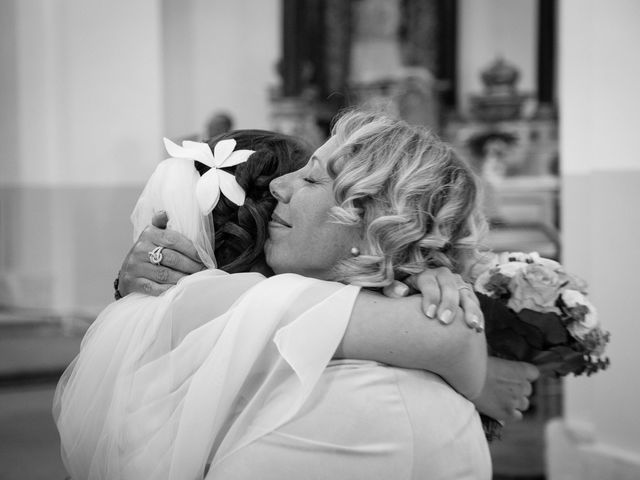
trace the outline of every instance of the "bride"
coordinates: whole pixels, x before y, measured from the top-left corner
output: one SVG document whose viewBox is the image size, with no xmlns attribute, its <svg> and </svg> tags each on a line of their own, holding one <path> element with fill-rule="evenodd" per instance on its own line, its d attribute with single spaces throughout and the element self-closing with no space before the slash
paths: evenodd
<svg viewBox="0 0 640 480">
<path fill-rule="evenodd" d="M 219 270 L 204 271 L 182 281 L 159 298 L 130 295 L 106 308 L 85 337 L 80 354 L 61 381 L 56 397 L 56 414 L 66 464 L 74 478 L 203 478 L 222 478 L 490 478 L 490 462 L 475 407 L 436 375 L 416 370 L 400 370 L 369 361 L 330 361 L 344 334 L 351 315 L 418 310 L 419 299 L 397 300 L 393 311 L 378 297 L 364 309 L 358 285 L 380 287 L 429 267 L 445 266 L 463 274 L 475 255 L 479 220 L 475 199 L 475 183 L 467 167 L 432 135 L 383 116 L 351 113 L 337 122 L 333 137 L 317 151 L 306 166 L 271 183 L 278 204 L 269 227 L 267 262 L 277 275 L 267 279 L 257 273 L 224 274 Z M 241 193 L 251 197 L 246 184 L 239 191 L 218 167 L 239 162 L 235 173 L 252 168 L 257 152 L 233 152 L 234 144 L 219 142 L 212 149 L 170 147 L 173 158 L 163 163 L 147 185 L 133 215 L 138 234 L 156 209 L 167 210 L 175 228 L 194 241 L 203 262 L 213 267 L 212 228 L 227 228 L 216 220 L 218 201 L 242 203 Z M 484 379 L 486 354 L 483 336 L 455 321 L 447 328 L 425 321 L 419 328 L 430 329 L 432 336 L 404 337 L 407 348 L 427 347 L 428 368 L 471 396 L 478 393 Z M 199 178 L 185 157 L 213 167 Z"/>
</svg>

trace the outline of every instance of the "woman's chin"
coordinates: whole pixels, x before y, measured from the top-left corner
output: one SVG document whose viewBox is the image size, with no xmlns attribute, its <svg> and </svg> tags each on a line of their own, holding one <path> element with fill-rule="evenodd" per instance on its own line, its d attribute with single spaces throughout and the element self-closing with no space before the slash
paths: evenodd
<svg viewBox="0 0 640 480">
<path fill-rule="evenodd" d="M 265 261 L 271 268 L 275 273 L 282 273 L 278 271 L 278 263 L 277 258 L 276 251 L 273 240 L 269 237 L 265 242 L 264 247 Z"/>
<path fill-rule="evenodd" d="M 274 242 L 272 239 L 268 239 L 265 243 L 264 250 L 266 263 L 275 274 L 289 273 L 293 273 L 290 265 L 291 261 L 285 249 L 282 248 L 278 241 Z"/>
</svg>

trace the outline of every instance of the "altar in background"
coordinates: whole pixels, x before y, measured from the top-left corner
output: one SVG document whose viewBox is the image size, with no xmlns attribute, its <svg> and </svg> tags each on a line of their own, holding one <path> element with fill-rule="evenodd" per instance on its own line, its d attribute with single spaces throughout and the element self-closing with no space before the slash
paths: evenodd
<svg viewBox="0 0 640 480">
<path fill-rule="evenodd" d="M 482 181 L 485 210 L 492 226 L 488 241 L 490 248 L 499 251 L 538 251 L 542 256 L 558 259 L 560 254 L 559 220 L 558 216 L 559 184 L 558 171 L 559 153 L 556 117 L 552 106 L 538 104 L 530 93 L 520 92 L 517 87 L 519 75 L 518 68 L 499 57 L 481 73 L 484 89 L 482 93 L 472 95 L 470 102 L 471 108 L 469 112 L 451 116 L 444 128 L 444 135 L 470 163 Z"/>
</svg>

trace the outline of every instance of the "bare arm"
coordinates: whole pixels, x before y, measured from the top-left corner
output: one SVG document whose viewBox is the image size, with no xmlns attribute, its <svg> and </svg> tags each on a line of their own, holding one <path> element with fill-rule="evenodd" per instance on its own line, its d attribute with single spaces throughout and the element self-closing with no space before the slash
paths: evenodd
<svg viewBox="0 0 640 480">
<path fill-rule="evenodd" d="M 401 299 L 392 299 L 363 290 L 358 297 L 345 335 L 336 353 L 336 358 L 348 358 L 373 360 L 404 368 L 428 370 L 441 376 L 455 389 L 468 398 L 473 398 L 480 394 L 486 378 L 487 348 L 484 334 L 468 327 L 463 320 L 461 310 L 457 309 L 454 319 L 448 326 L 427 319 L 423 313 L 421 296 L 413 296 Z"/>
</svg>

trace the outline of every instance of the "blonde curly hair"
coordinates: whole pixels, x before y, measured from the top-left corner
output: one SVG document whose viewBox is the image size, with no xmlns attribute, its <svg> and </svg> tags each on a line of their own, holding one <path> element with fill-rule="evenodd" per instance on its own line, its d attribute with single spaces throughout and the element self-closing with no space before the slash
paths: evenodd
<svg viewBox="0 0 640 480">
<path fill-rule="evenodd" d="M 472 171 L 451 148 L 430 131 L 378 113 L 351 111 L 341 116 L 332 129 L 339 146 L 328 161 L 328 171 L 334 182 L 334 193 L 337 205 L 331 212 L 334 222 L 360 226 L 365 248 L 360 255 L 342 260 L 334 269 L 335 279 L 346 283 L 372 287 L 380 287 L 425 269 L 443 266 L 463 275 L 479 256 L 479 243 L 486 230 L 486 222 L 480 211 L 478 201 L 478 184 Z"/>
</svg>

